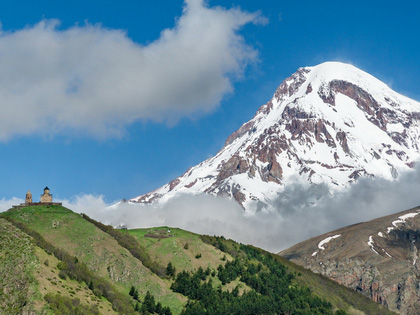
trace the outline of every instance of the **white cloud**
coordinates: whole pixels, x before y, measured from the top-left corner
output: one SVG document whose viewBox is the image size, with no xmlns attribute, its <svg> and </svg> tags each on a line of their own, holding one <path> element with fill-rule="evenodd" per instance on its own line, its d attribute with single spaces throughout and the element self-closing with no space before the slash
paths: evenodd
<svg viewBox="0 0 420 315">
<path fill-rule="evenodd" d="M 108 206 L 104 200 L 104 195 L 99 195 L 83 194 L 74 197 L 70 199 L 57 200 L 57 202 L 62 202 L 63 206 L 68 208 L 78 213 L 84 213 L 85 209 L 88 209 L 89 212 L 93 211 L 97 211 L 101 212 L 102 210 L 107 208 Z"/>
<path fill-rule="evenodd" d="M 15 197 L 11 197 L 13 198 L 7 199 L 4 198 L 0 199 L 0 212 L 5 211 L 11 208 L 12 208 L 13 205 L 18 205 L 25 202 L 25 200 Z"/>
<path fill-rule="evenodd" d="M 161 122 L 175 122 L 181 117 L 210 111 L 217 105 L 225 94 L 232 91 L 232 79 L 240 77 L 248 63 L 256 60 L 257 54 L 238 32 L 244 24 L 264 22 L 258 13 L 249 13 L 234 8 L 229 10 L 219 7 L 209 7 L 201 0 L 186 0 L 182 16 L 176 22 L 173 28 L 164 30 L 156 41 L 144 46 L 134 42 L 122 30 L 110 29 L 97 25 L 76 26 L 63 30 L 59 28 L 59 20 L 44 20 L 33 26 L 10 32 L 0 31 L 0 140 L 6 140 L 16 135 L 37 133 L 51 134 L 77 131 L 100 137 L 120 135 L 126 125 L 139 120 L 149 119 Z"/>
</svg>

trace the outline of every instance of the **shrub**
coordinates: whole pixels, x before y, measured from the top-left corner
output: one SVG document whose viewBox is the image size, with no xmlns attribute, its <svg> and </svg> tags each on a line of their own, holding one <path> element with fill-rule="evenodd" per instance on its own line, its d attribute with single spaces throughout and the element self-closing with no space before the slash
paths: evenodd
<svg viewBox="0 0 420 315">
<path fill-rule="evenodd" d="M 67 278 L 67 274 L 64 270 L 60 270 L 59 275 L 58 273 L 59 278 L 63 279 L 64 280 L 68 279 Z"/>
<path fill-rule="evenodd" d="M 173 263 L 169 262 L 166 269 L 166 275 L 172 278 L 174 278 L 176 273 L 176 268 L 171 264 Z"/>
<path fill-rule="evenodd" d="M 50 293 L 46 294 L 44 298 L 48 304 L 48 305 L 53 312 L 57 314 L 77 314 L 96 315 L 100 314 L 97 306 L 93 305 L 89 306 L 81 304 L 79 299 L 74 299 L 62 296 L 58 294 L 54 295 Z"/>
</svg>

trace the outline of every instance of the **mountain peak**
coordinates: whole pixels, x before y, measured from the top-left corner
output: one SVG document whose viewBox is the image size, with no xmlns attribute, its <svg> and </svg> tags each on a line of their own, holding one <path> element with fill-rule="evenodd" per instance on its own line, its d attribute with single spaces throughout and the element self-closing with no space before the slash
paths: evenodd
<svg viewBox="0 0 420 315">
<path fill-rule="evenodd" d="M 327 62 L 316 66 L 300 68 L 280 85 L 269 102 L 259 108 L 254 118 L 244 124 L 227 139 L 224 146 L 217 155 L 191 168 L 184 174 L 166 185 L 151 193 L 134 198 L 129 201 L 142 203 L 163 202 L 182 193 L 206 193 L 219 196 L 227 196 L 236 200 L 248 211 L 253 212 L 273 208 L 284 187 L 298 181 L 304 185 L 325 184 L 332 190 L 345 188 L 360 177 L 379 177 L 389 179 L 397 178 L 399 173 L 410 170 L 420 155 L 418 144 L 420 139 L 419 115 L 420 103 L 403 96 L 390 89 L 386 84 L 352 65 L 338 62 Z"/>
</svg>

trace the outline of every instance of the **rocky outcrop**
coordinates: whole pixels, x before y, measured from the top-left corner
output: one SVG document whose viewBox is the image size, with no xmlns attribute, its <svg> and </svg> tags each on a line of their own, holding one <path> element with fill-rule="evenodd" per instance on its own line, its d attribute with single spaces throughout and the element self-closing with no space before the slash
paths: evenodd
<svg viewBox="0 0 420 315">
<path fill-rule="evenodd" d="M 226 146 L 230 144 L 235 140 L 238 138 L 242 137 L 244 134 L 249 133 L 252 131 L 253 127 L 253 122 L 251 121 L 242 126 L 236 131 L 228 137 L 225 143 L 225 147 Z"/>
<path fill-rule="evenodd" d="M 307 68 L 301 68 L 290 77 L 283 81 L 283 82 L 278 88 L 275 93 L 274 97 L 279 101 L 291 96 L 297 92 L 301 86 L 305 83 L 306 79 L 306 74 L 307 74 L 311 71 Z"/>
<path fill-rule="evenodd" d="M 176 180 L 172 180 L 169 184 L 169 191 L 171 191 L 180 183 L 180 179 L 174 179 Z"/>
</svg>

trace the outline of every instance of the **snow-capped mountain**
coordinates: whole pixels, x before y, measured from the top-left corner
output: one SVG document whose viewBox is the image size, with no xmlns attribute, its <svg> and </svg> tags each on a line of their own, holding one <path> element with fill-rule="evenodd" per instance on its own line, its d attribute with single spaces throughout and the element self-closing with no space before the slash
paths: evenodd
<svg viewBox="0 0 420 315">
<path fill-rule="evenodd" d="M 171 198 L 183 193 L 198 194 L 226 195 L 238 201 L 246 211 L 254 212 L 263 209 L 269 209 L 286 185 L 297 182 L 311 184 L 326 183 L 332 190 L 343 188 L 360 177 L 372 176 L 390 179 L 397 178 L 399 173 L 409 170 L 420 157 L 420 103 L 395 92 L 382 82 L 365 72 L 351 65 L 337 62 L 327 62 L 316 66 L 301 68 L 281 84 L 270 101 L 266 104 L 260 107 L 253 119 L 244 124 L 226 140 L 224 147 L 213 157 L 189 169 L 181 176 L 153 192 L 131 199 L 130 202 L 147 203 L 165 202 Z"/>
</svg>

